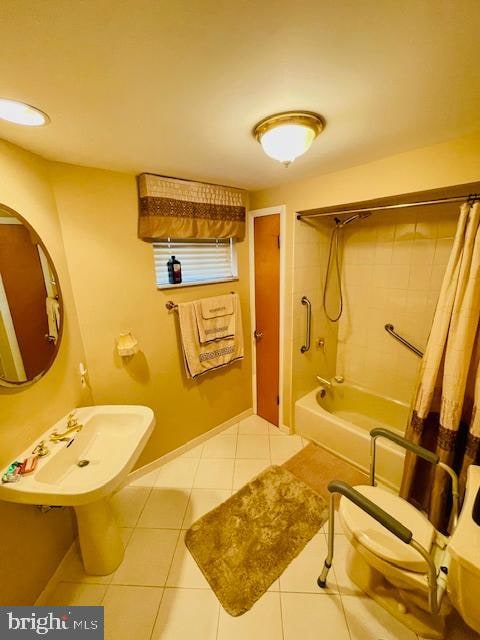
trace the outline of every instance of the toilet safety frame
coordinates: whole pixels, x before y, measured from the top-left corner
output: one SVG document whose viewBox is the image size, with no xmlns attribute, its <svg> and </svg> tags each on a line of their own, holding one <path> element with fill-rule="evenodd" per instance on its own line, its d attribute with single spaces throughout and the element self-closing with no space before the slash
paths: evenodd
<svg viewBox="0 0 480 640">
<path fill-rule="evenodd" d="M 434 615 L 438 614 L 443 596 L 446 588 L 448 567 L 441 567 L 437 577 L 437 568 L 433 559 L 428 551 L 413 538 L 413 532 L 388 513 L 347 483 L 340 480 L 332 480 L 327 487 L 330 493 L 329 510 L 328 553 L 320 576 L 317 581 L 318 587 L 325 588 L 328 574 L 331 567 L 334 553 L 335 511 L 335 494 L 340 494 L 353 503 L 373 518 L 405 544 L 409 544 L 413 548 L 423 557 L 428 567 L 427 576 L 429 611 Z M 376 440 L 380 437 L 385 438 L 420 457 L 428 462 L 441 468 L 450 476 L 453 502 L 452 513 L 452 533 L 458 521 L 459 506 L 458 477 L 452 468 L 440 461 L 437 454 L 411 442 L 397 433 L 384 428 L 376 428 L 371 430 L 370 485 L 375 487 Z"/>
</svg>

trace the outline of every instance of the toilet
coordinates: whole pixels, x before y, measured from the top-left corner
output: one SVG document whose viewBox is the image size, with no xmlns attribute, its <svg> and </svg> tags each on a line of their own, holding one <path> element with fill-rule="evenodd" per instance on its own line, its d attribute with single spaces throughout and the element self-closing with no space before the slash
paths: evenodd
<svg viewBox="0 0 480 640">
<path fill-rule="evenodd" d="M 472 516 L 480 501 L 475 499 L 480 490 L 480 466 L 471 465 L 468 471 L 466 495 L 457 526 L 450 538 L 436 531 L 426 516 L 400 497 L 380 487 L 366 486 L 355 486 L 356 490 L 380 507 L 412 531 L 414 539 L 430 552 L 440 570 L 440 589 L 446 589 L 439 612 L 435 616 L 429 611 L 428 601 L 427 564 L 421 555 L 411 546 L 402 542 L 375 520 L 345 497 L 341 497 L 338 515 L 345 534 L 350 543 L 347 561 L 347 572 L 354 583 L 398 619 L 422 637 L 443 640 L 445 636 L 445 619 L 454 606 L 470 628 L 480 634 L 480 529 L 479 518 Z"/>
</svg>

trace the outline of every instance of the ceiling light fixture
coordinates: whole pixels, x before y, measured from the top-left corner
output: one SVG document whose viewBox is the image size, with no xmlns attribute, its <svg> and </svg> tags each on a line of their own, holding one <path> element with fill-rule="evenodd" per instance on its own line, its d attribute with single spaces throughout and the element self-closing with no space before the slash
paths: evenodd
<svg viewBox="0 0 480 640">
<path fill-rule="evenodd" d="M 321 133 L 325 126 L 325 121 L 319 114 L 307 111 L 290 111 L 269 116 L 258 123 L 253 130 L 253 134 L 267 155 L 281 162 L 286 166 L 309 149 L 315 138 Z"/>
<path fill-rule="evenodd" d="M 0 98 L 0 119 L 8 121 L 12 123 L 29 126 L 41 126 L 50 122 L 48 115 L 39 109 L 25 103 L 14 100 L 4 98 Z"/>
</svg>

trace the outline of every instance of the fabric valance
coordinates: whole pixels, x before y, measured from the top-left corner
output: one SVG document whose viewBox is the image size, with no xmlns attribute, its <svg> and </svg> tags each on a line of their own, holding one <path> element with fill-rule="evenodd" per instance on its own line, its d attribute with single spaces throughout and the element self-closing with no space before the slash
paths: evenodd
<svg viewBox="0 0 480 640">
<path fill-rule="evenodd" d="M 244 190 L 210 184 L 163 177 L 151 174 L 142 174 L 138 176 L 139 206 L 138 237 L 146 241 L 153 241 L 160 238 L 191 239 L 216 238 L 232 238 L 242 239 L 245 234 L 245 210 L 246 194 Z"/>
</svg>

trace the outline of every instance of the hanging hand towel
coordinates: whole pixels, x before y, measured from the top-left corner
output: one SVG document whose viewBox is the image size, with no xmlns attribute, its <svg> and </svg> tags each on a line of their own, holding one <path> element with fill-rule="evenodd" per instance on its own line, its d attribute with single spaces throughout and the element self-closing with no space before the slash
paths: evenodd
<svg viewBox="0 0 480 640">
<path fill-rule="evenodd" d="M 60 307 L 59 303 L 57 299 L 52 297 L 46 297 L 46 310 L 48 322 L 48 334 L 53 340 L 56 345 L 58 338 L 58 334 L 60 326 Z"/>
<path fill-rule="evenodd" d="M 193 378 L 218 368 L 225 366 L 243 358 L 244 351 L 240 304 L 236 304 L 236 329 L 234 337 L 220 339 L 203 344 L 200 342 L 196 318 L 194 302 L 178 304 L 178 309 L 180 325 L 182 346 L 187 377 Z"/>
<path fill-rule="evenodd" d="M 198 330 L 200 344 L 228 337 L 234 337 L 235 333 L 236 319 L 236 310 L 240 304 L 238 294 L 228 294 L 226 295 L 207 298 L 193 302 Z"/>
</svg>

